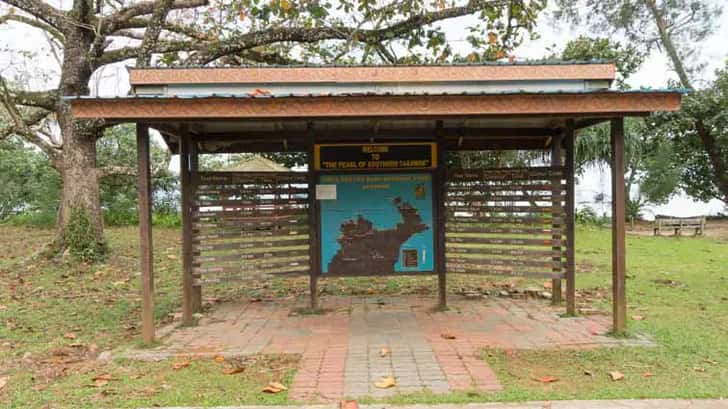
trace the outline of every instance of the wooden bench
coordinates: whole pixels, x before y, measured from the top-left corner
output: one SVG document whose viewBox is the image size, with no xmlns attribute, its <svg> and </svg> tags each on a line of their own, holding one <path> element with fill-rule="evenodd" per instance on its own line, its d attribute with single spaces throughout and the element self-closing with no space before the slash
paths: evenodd
<svg viewBox="0 0 728 409">
<path fill-rule="evenodd" d="M 657 217 L 653 223 L 654 235 L 660 235 L 663 230 L 674 230 L 674 235 L 678 236 L 681 235 L 683 229 L 694 229 L 694 235 L 702 235 L 704 230 L 706 221 L 705 217 L 675 218 L 669 218 Z"/>
</svg>

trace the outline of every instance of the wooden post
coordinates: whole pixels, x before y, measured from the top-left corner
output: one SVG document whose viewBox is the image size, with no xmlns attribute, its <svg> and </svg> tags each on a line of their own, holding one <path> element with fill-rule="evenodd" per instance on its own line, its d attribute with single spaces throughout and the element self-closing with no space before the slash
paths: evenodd
<svg viewBox="0 0 728 409">
<path fill-rule="evenodd" d="M 190 135 L 189 138 L 189 155 L 190 183 L 195 179 L 199 168 L 198 152 L 197 145 Z M 200 313 L 202 310 L 202 289 L 201 285 L 194 285 L 193 282 L 192 291 L 192 309 L 193 313 Z M 191 184 L 190 187 L 190 198 L 193 194 Z M 190 275 L 194 281 L 195 277 L 191 270 Z M 191 250 L 191 257 L 196 254 Z M 191 268 L 193 266 L 191 262 Z"/>
<path fill-rule="evenodd" d="M 190 141 L 188 127 L 183 124 L 180 131 L 180 142 L 179 146 L 180 166 L 181 204 L 182 232 L 182 266 L 183 302 L 183 321 L 184 325 L 191 325 L 193 322 L 193 287 L 192 264 L 192 227 L 191 212 L 192 200 L 190 187 Z"/>
<path fill-rule="evenodd" d="M 574 150 L 575 140 L 575 136 L 573 123 L 571 120 L 567 127 L 565 137 L 566 156 L 565 159 L 565 170 L 567 183 L 566 187 L 565 210 L 566 240 L 567 244 L 566 253 L 566 307 L 567 315 L 576 315 L 575 291 L 575 162 L 575 154 Z"/>
<path fill-rule="evenodd" d="M 611 160 L 612 182 L 612 276 L 613 298 L 613 332 L 622 334 L 626 329 L 626 291 L 625 287 L 626 281 L 625 210 L 624 149 L 624 141 L 623 118 L 611 120 L 611 147 L 612 155 Z"/>
<path fill-rule="evenodd" d="M 554 265 L 552 272 L 562 274 L 562 232 L 564 228 L 563 220 L 565 215 L 564 215 L 560 197 L 562 192 L 561 181 L 561 176 L 552 178 L 552 215 L 552 250 L 553 254 L 552 261 Z M 551 148 L 551 167 L 558 168 L 562 166 L 562 133 L 557 133 L 553 138 Z M 554 278 L 552 281 L 552 304 L 557 305 L 562 302 L 561 278 Z M 557 217 L 557 213 L 562 221 L 556 224 Z"/>
<path fill-rule="evenodd" d="M 436 205 L 437 228 L 436 237 L 436 266 L 438 277 L 438 308 L 443 310 L 447 308 L 447 277 L 445 257 L 445 229 L 446 219 L 445 215 L 446 185 L 446 155 L 447 153 L 443 147 L 443 139 L 439 139 L 437 146 L 437 167 L 434 174 L 433 187 L 433 194 Z"/>
<path fill-rule="evenodd" d="M 149 127 L 144 124 L 136 124 L 138 176 L 137 182 L 140 242 L 140 264 L 142 284 L 142 330 L 143 342 L 148 344 L 153 342 L 155 337 L 154 322 L 154 301 L 153 256 L 151 217 L 151 184 Z"/>
<path fill-rule="evenodd" d="M 319 307 L 319 301 L 317 285 L 319 274 L 319 254 L 318 218 L 319 214 L 315 190 L 317 179 L 315 171 L 314 154 L 314 147 L 312 143 L 308 153 L 308 192 L 309 212 L 308 219 L 309 227 L 308 231 L 309 237 L 309 251 L 310 307 L 313 311 Z"/>
</svg>

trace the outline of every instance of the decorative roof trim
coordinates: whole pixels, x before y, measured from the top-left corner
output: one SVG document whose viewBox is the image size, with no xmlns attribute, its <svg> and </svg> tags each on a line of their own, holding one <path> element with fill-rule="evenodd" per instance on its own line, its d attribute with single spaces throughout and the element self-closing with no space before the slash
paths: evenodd
<svg viewBox="0 0 728 409">
<path fill-rule="evenodd" d="M 571 64 L 533 64 L 459 65 L 425 66 L 365 66 L 269 67 L 192 68 L 171 68 L 131 69 L 129 73 L 131 86 L 149 85 L 190 84 L 248 83 L 252 84 L 289 83 L 394 83 L 485 81 L 574 80 L 614 80 L 616 73 L 615 63 Z"/>
<path fill-rule="evenodd" d="M 642 91 L 638 92 L 540 93 L 461 95 L 393 95 L 269 98 L 227 98 L 219 97 L 197 98 L 159 98 L 71 99 L 72 110 L 75 117 L 84 119 L 99 118 L 114 120 L 135 120 L 139 121 L 173 119 L 179 120 L 212 119 L 319 118 L 335 117 L 340 118 L 389 117 L 524 115 L 614 115 L 641 114 L 658 111 L 674 111 L 680 108 L 681 94 L 677 92 Z"/>
</svg>

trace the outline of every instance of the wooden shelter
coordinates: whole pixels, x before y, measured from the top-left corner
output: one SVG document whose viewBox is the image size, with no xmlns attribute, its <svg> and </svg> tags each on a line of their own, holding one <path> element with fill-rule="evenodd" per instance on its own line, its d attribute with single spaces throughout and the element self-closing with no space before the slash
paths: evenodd
<svg viewBox="0 0 728 409">
<path fill-rule="evenodd" d="M 130 70 L 131 95 L 112 98 L 69 96 L 75 118 L 137 123 L 141 264 L 143 284 L 143 334 L 146 342 L 154 338 L 149 145 L 149 127 L 159 130 L 171 150 L 181 155 L 184 320 L 189 323 L 200 305 L 202 286 L 260 274 L 309 275 L 312 307 L 317 307 L 317 281 L 325 277 L 358 275 L 437 274 L 440 306 L 446 306 L 446 277 L 453 273 L 545 277 L 553 280 L 553 303 L 562 303 L 562 281 L 566 281 L 566 312 L 575 315 L 574 212 L 574 140 L 580 129 L 608 121 L 611 126 L 613 206 L 612 210 L 613 330 L 626 329 L 625 266 L 624 116 L 644 116 L 656 111 L 679 110 L 681 93 L 670 90 L 615 91 L 610 88 L 615 76 L 615 64 L 602 62 L 578 63 L 549 62 L 472 65 L 413 66 L 167 68 Z M 306 156 L 308 172 L 199 172 L 198 153 L 291 152 Z M 544 163 L 538 167 L 481 169 L 459 167 L 452 152 L 480 150 L 543 150 Z"/>
</svg>

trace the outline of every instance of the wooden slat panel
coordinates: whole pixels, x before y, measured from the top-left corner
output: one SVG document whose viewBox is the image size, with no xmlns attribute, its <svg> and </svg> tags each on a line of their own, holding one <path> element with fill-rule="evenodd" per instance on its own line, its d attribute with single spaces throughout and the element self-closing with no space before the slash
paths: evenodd
<svg viewBox="0 0 728 409">
<path fill-rule="evenodd" d="M 205 229 L 221 229 L 221 230 L 239 227 L 243 231 L 251 231 L 258 228 L 262 229 L 298 225 L 302 226 L 306 225 L 306 217 L 302 216 L 287 216 L 283 217 L 265 217 L 251 218 L 251 220 L 237 220 L 233 221 L 227 220 L 199 222 L 193 224 L 193 228 L 198 231 Z"/>
<path fill-rule="evenodd" d="M 450 213 L 448 215 L 447 222 L 452 223 L 460 223 L 469 224 L 473 223 L 490 224 L 513 224 L 536 225 L 544 224 L 549 226 L 553 223 L 561 223 L 562 219 L 561 218 L 543 217 L 507 217 L 475 216 L 477 215 L 469 216 L 455 216 Z"/>
<path fill-rule="evenodd" d="M 558 273 L 542 271 L 533 271 L 511 270 L 492 268 L 482 268 L 479 266 L 456 264 L 451 264 L 447 263 L 447 269 L 449 273 L 471 274 L 484 275 L 512 276 L 519 277 L 530 277 L 553 278 L 560 278 L 564 275 Z"/>
<path fill-rule="evenodd" d="M 472 183 L 468 184 L 449 184 L 448 189 L 447 187 L 448 194 L 455 193 L 461 193 L 465 194 L 475 192 L 482 192 L 486 193 L 495 192 L 524 192 L 551 192 L 554 187 L 550 184 L 541 183 L 539 184 L 515 184 L 495 183 L 491 184 L 479 183 Z"/>
<path fill-rule="evenodd" d="M 258 228 L 247 230 L 243 228 L 230 229 L 204 230 L 199 230 L 194 236 L 193 241 L 197 243 L 211 241 L 247 238 L 258 238 L 269 237 L 286 236 L 307 235 L 308 230 L 308 226 L 294 225 L 296 226 L 278 227 L 268 230 L 261 230 Z"/>
<path fill-rule="evenodd" d="M 461 247 L 454 243 L 446 246 L 446 252 L 454 254 L 464 254 L 500 256 L 517 256 L 521 258 L 535 259 L 548 257 L 552 257 L 554 253 L 550 250 L 538 250 L 514 248 L 500 248 L 496 247 L 492 248 L 472 247 Z"/>
<path fill-rule="evenodd" d="M 232 282 L 257 279 L 267 276 L 306 276 L 310 274 L 309 269 L 304 269 L 300 266 L 294 266 L 287 268 L 281 268 L 274 271 L 260 271 L 252 273 L 239 274 L 230 274 L 219 276 L 207 276 L 198 278 L 194 280 L 194 285 L 200 286 L 206 284 L 218 284 L 228 282 Z"/>
<path fill-rule="evenodd" d="M 247 198 L 243 199 L 233 199 L 201 200 L 194 200 L 194 208 L 198 209 L 202 207 L 218 207 L 225 206 L 249 208 L 253 208 L 261 206 L 280 208 L 285 208 L 289 206 L 302 206 L 303 208 L 307 208 L 308 201 L 307 197 L 289 199 L 285 198 L 269 198 L 251 199 Z"/>
<path fill-rule="evenodd" d="M 242 191 L 250 194 L 263 195 L 273 195 L 278 194 L 288 196 L 304 196 L 308 194 L 307 189 L 302 187 L 286 187 L 276 188 L 264 187 L 250 188 L 250 187 L 230 185 L 231 186 L 210 186 L 198 187 L 196 191 L 196 196 L 217 195 L 221 195 L 225 196 L 241 194 Z"/>
<path fill-rule="evenodd" d="M 258 253 L 246 253 L 242 254 L 236 253 L 223 255 L 205 256 L 194 256 L 194 263 L 198 264 L 207 263 L 216 263 L 236 261 L 239 262 L 245 261 L 246 263 L 279 258 L 289 258 L 305 256 L 308 257 L 308 249 L 306 246 L 305 248 L 293 250 L 283 250 L 269 251 Z"/>
<path fill-rule="evenodd" d="M 545 235 L 560 234 L 560 229 L 534 228 L 510 227 L 485 227 L 469 224 L 447 224 L 446 228 L 446 232 L 451 233 L 471 233 L 494 234 L 517 234 L 540 235 Z"/>
<path fill-rule="evenodd" d="M 447 206 L 447 212 L 465 212 L 482 213 L 486 212 L 507 213 L 538 213 L 561 214 L 561 208 L 553 208 L 550 206 L 539 207 L 541 206 L 487 206 L 489 205 L 479 206 L 472 205 L 470 206 Z"/>
<path fill-rule="evenodd" d="M 252 266 L 255 268 L 246 268 L 246 264 L 242 264 L 238 266 L 222 266 L 200 267 L 193 267 L 193 273 L 200 274 L 203 279 L 205 275 L 212 274 L 243 273 L 253 273 L 268 269 L 284 269 L 292 267 L 304 267 L 308 268 L 308 259 L 303 260 L 280 262 L 275 262 L 256 264 Z"/>
<path fill-rule="evenodd" d="M 283 209 L 257 209 L 245 210 L 226 210 L 204 211 L 197 211 L 193 212 L 193 220 L 199 220 L 204 218 L 215 217 L 227 220 L 236 220 L 261 216 L 269 216 L 274 217 L 278 216 L 299 215 L 307 216 L 306 208 L 296 209 L 287 208 Z"/>
<path fill-rule="evenodd" d="M 544 260 L 527 260 L 515 258 L 494 258 L 490 256 L 467 257 L 457 256 L 446 256 L 446 262 L 454 264 L 466 264 L 488 266 L 535 267 L 540 267 L 546 269 L 551 269 L 559 267 L 556 262 Z"/>
<path fill-rule="evenodd" d="M 557 177 L 564 177 L 563 168 L 539 167 L 535 168 L 522 168 L 518 169 L 514 168 L 509 169 L 481 170 L 462 170 L 454 172 L 447 176 L 454 182 L 462 181 L 474 181 L 527 180 L 542 180 L 551 179 Z"/>
<path fill-rule="evenodd" d="M 502 195 L 485 193 L 483 194 L 473 194 L 472 191 L 467 194 L 457 195 L 452 193 L 447 195 L 446 202 L 469 202 L 473 201 L 478 202 L 550 202 L 553 200 L 564 200 L 564 196 L 555 196 L 551 194 L 515 195 Z"/>
<path fill-rule="evenodd" d="M 532 239 L 510 238 L 496 238 L 474 237 L 465 237 L 448 235 L 446 238 L 446 243 L 463 243 L 480 244 L 503 245 L 515 245 L 538 246 L 551 246 L 553 242 L 551 239 Z"/>
<path fill-rule="evenodd" d="M 541 167 L 507 169 L 457 170 L 449 172 L 446 190 L 446 260 L 448 272 L 457 273 L 553 278 L 562 278 L 561 259 L 564 255 L 562 238 L 565 194 L 564 167 Z M 492 216 L 487 213 L 504 213 L 504 216 Z M 542 246 L 550 249 L 537 250 L 534 246 Z M 516 237 L 501 237 L 505 235 L 513 235 Z M 523 246 L 526 248 L 515 248 L 511 246 Z"/>
<path fill-rule="evenodd" d="M 198 244 L 193 246 L 194 251 L 209 251 L 232 250 L 254 249 L 262 251 L 265 251 L 265 248 L 278 247 L 283 247 L 304 245 L 308 245 L 308 238 L 303 239 L 296 237 L 293 240 L 285 239 L 273 241 L 259 241 L 239 242 L 225 243 L 203 244 Z"/>
</svg>

